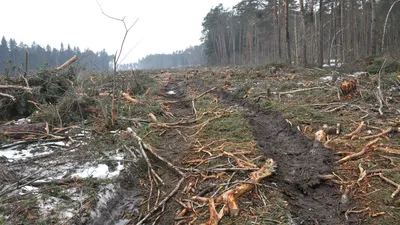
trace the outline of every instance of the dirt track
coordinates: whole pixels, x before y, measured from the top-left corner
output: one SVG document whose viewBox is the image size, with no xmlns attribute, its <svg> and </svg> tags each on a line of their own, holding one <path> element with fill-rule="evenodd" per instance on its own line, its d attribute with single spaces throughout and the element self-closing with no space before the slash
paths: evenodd
<svg viewBox="0 0 400 225">
<path fill-rule="evenodd" d="M 253 128 L 253 132 L 259 148 L 265 153 L 266 157 L 270 157 L 277 161 L 278 167 L 276 174 L 272 179 L 287 198 L 295 224 L 341 224 L 352 223 L 349 221 L 345 221 L 344 212 L 348 209 L 349 205 L 344 206 L 340 204 L 340 199 L 341 195 L 337 186 L 329 184 L 320 180 L 318 176 L 332 173 L 335 159 L 334 153 L 326 149 L 318 142 L 313 143 L 292 127 L 285 121 L 280 113 L 275 111 L 262 109 L 256 105 L 242 99 L 238 99 L 227 93 L 223 93 L 219 96 L 228 104 L 238 104 L 246 109 L 246 113 Z"/>
<path fill-rule="evenodd" d="M 232 94 L 224 92 L 218 92 L 218 97 L 228 105 L 238 105 L 244 108 L 245 113 L 251 124 L 253 129 L 253 134 L 257 142 L 258 147 L 263 151 L 266 157 L 275 159 L 278 165 L 278 169 L 274 177 L 268 180 L 268 183 L 272 182 L 277 184 L 279 190 L 286 196 L 291 212 L 292 224 L 353 224 L 357 219 L 350 216 L 347 222 L 343 213 L 351 207 L 351 202 L 344 205 L 340 203 L 341 195 L 339 187 L 327 182 L 322 181 L 317 176 L 322 175 L 331 174 L 334 169 L 335 156 L 333 152 L 325 148 L 318 142 L 313 143 L 284 120 L 280 112 L 263 109 L 256 104 L 249 101 L 234 97 Z M 183 96 L 185 86 L 177 81 L 171 81 L 166 87 L 165 92 L 171 91 L 175 91 L 178 99 Z M 198 85 L 199 91 L 203 91 L 209 88 L 203 86 L 204 82 L 198 80 L 193 82 Z M 182 113 L 180 107 L 173 111 Z"/>
</svg>

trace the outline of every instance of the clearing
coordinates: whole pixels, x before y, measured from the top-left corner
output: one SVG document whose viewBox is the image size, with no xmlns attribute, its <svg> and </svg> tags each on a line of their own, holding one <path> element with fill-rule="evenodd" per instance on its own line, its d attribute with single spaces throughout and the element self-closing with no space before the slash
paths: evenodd
<svg viewBox="0 0 400 225">
<path fill-rule="evenodd" d="M 70 78 L 76 85 L 66 87 L 61 94 L 49 85 L 46 91 L 61 97 L 52 104 L 41 104 L 35 94 L 15 93 L 18 104 L 28 99 L 38 111 L 27 118 L 5 122 L 0 127 L 0 224 L 269 224 L 394 224 L 400 222 L 399 177 L 400 150 L 399 125 L 400 80 L 395 73 L 338 72 L 331 69 L 308 69 L 275 65 L 260 67 L 205 68 L 122 72 L 115 77 L 102 75 Z M 34 74 L 49 79 L 49 83 L 64 73 L 44 70 Z M 25 81 L 1 81 L 6 84 L 20 84 Z M 6 113 L 19 108 L 14 107 L 10 104 Z M 2 111 L 1 119 L 11 118 Z"/>
</svg>

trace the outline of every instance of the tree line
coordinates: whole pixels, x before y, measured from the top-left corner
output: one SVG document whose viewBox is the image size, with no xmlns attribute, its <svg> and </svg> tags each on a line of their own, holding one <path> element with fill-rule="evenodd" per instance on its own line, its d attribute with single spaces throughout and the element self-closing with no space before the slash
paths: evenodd
<svg viewBox="0 0 400 225">
<path fill-rule="evenodd" d="M 206 65 L 206 60 L 204 52 L 204 45 L 199 45 L 197 46 L 191 46 L 184 50 L 176 51 L 171 54 L 152 54 L 142 58 L 137 63 L 133 64 L 127 64 L 119 66 L 122 69 L 132 68 L 141 69 L 153 69 L 172 68 L 176 68 L 197 66 Z"/>
<path fill-rule="evenodd" d="M 68 44 L 66 47 L 62 42 L 59 49 L 50 46 L 42 47 L 34 42 L 30 47 L 22 42 L 18 44 L 15 40 L 10 38 L 8 42 L 3 35 L 0 45 L 0 74 L 5 74 L 11 76 L 19 74 L 25 71 L 26 65 L 28 70 L 31 70 L 43 66 L 57 67 L 75 55 L 77 55 L 79 65 L 83 70 L 92 71 L 110 71 L 112 66 L 110 63 L 113 57 L 112 55 L 108 55 L 106 51 L 94 52 L 89 49 L 82 51 L 77 47 L 72 47 Z M 26 56 L 28 60 L 26 63 Z"/>
<path fill-rule="evenodd" d="M 221 4 L 211 9 L 204 19 L 202 31 L 206 57 L 209 64 L 219 65 L 232 64 L 230 65 L 260 64 L 268 62 L 286 62 L 301 65 L 317 65 L 321 68 L 326 63 L 333 61 L 337 63 L 352 61 L 380 54 L 389 54 L 399 59 L 400 39 L 400 0 L 264 0 L 243 0 L 231 9 L 226 9 Z M 389 9 L 392 9 L 389 15 Z"/>
</svg>

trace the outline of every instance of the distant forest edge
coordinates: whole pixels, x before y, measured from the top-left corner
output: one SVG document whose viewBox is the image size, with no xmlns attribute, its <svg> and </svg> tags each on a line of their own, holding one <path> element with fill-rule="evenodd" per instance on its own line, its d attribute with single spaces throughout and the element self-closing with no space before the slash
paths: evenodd
<svg viewBox="0 0 400 225">
<path fill-rule="evenodd" d="M 173 68 L 190 67 L 206 65 L 207 61 L 206 57 L 204 53 L 204 48 L 202 43 L 201 45 L 192 47 L 192 46 L 182 51 L 177 51 L 170 54 L 152 54 L 145 57 L 141 59 L 136 63 L 126 64 L 120 65 L 119 69 L 125 70 L 133 68 L 138 69 L 152 69 Z"/>
<path fill-rule="evenodd" d="M 113 58 L 113 55 L 108 55 L 106 51 L 94 52 L 88 48 L 82 52 L 78 47 L 71 48 L 69 44 L 65 47 L 62 42 L 59 49 L 50 46 L 42 47 L 34 42 L 31 46 L 29 46 L 21 42 L 17 45 L 16 39 L 9 39 L 9 41 L 3 36 L 1 40 L 0 49 L 0 74 L 3 74 L 12 76 L 20 73 L 25 70 L 26 56 L 26 51 L 28 51 L 28 70 L 35 69 L 44 66 L 57 67 L 75 55 L 77 55 L 79 66 L 82 70 L 93 71 L 107 71 L 111 70 L 112 66 L 111 62 Z"/>
<path fill-rule="evenodd" d="M 220 4 L 210 10 L 203 20 L 202 45 L 196 47 L 199 51 L 189 54 L 185 51 L 167 55 L 150 55 L 140 60 L 136 66 L 141 69 L 205 65 L 260 65 L 272 62 L 283 62 L 306 66 L 309 65 L 321 67 L 332 61 L 337 65 L 362 59 L 384 55 L 400 60 L 400 1 L 396 0 L 243 0 L 231 8 L 225 8 Z M 193 57 L 198 61 L 192 62 Z"/>
</svg>

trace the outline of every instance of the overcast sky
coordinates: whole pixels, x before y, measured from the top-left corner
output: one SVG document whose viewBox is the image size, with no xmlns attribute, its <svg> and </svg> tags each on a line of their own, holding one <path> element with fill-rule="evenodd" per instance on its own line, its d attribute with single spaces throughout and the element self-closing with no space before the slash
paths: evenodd
<svg viewBox="0 0 400 225">
<path fill-rule="evenodd" d="M 81 50 L 88 48 L 97 51 L 104 49 L 110 54 L 114 54 L 119 47 L 124 33 L 124 28 L 122 23 L 108 18 L 101 14 L 101 11 L 95 0 L 71 0 L 67 1 L 55 0 L 9 0 L 1 2 L 0 22 L 1 20 L 0 36 L 5 36 L 8 40 L 13 37 L 18 43 L 22 41 L 30 46 L 34 41 L 42 46 L 50 45 L 59 48 L 62 41 L 66 47 L 68 43 L 72 46 L 79 46 Z M 134 62 L 140 58 L 153 53 L 171 53 L 175 50 L 182 50 L 192 45 L 196 45 L 200 43 L 201 32 L 202 28 L 201 24 L 204 18 L 211 8 L 221 3 L 226 7 L 232 7 L 241 0 L 98 0 L 105 12 L 112 16 L 120 18 L 126 17 L 127 26 L 131 24 L 138 18 L 140 19 L 129 34 L 126 44 L 126 52 L 138 43 L 137 47 L 133 50 L 123 63 Z"/>
</svg>

